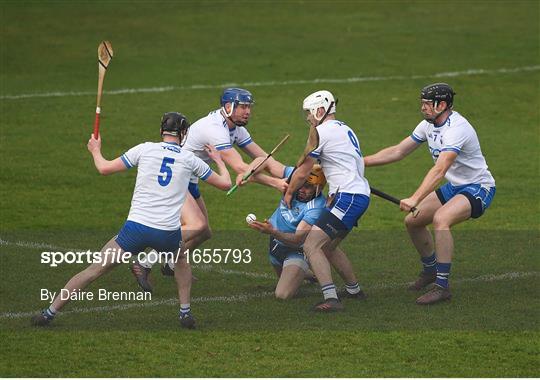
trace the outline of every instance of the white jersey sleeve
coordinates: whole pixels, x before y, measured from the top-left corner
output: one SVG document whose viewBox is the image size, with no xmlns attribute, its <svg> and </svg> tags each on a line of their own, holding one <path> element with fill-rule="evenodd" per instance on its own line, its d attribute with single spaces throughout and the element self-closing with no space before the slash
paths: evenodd
<svg viewBox="0 0 540 380">
<path fill-rule="evenodd" d="M 203 180 L 206 180 L 212 173 L 212 171 L 208 164 L 203 161 L 199 158 L 194 155 L 191 156 L 192 160 L 191 164 L 193 169 L 193 174 Z"/>
<path fill-rule="evenodd" d="M 144 150 L 145 145 L 149 143 L 142 143 L 130 149 L 121 156 L 121 158 L 125 165 L 128 169 L 138 165 L 141 155 Z"/>
<path fill-rule="evenodd" d="M 218 150 L 223 150 L 232 148 L 232 144 L 231 144 L 229 135 L 228 128 L 213 128 L 205 131 L 204 135 L 203 140 L 207 141 L 207 143 L 212 145 Z"/>
<path fill-rule="evenodd" d="M 425 121 L 421 121 L 414 130 L 411 135 L 411 137 L 414 141 L 418 143 L 422 143 L 427 141 L 427 127 L 428 123 Z"/>
<path fill-rule="evenodd" d="M 238 146 L 238 147 L 243 148 L 249 144 L 253 142 L 253 141 L 248 131 L 245 127 L 237 127 L 236 142 Z"/>
</svg>

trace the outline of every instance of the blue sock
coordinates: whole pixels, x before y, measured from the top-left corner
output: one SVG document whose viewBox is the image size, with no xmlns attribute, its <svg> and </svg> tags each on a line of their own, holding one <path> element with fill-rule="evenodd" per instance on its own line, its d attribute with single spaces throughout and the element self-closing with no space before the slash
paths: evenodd
<svg viewBox="0 0 540 380">
<path fill-rule="evenodd" d="M 356 283 L 352 284 L 347 284 L 345 285 L 346 289 L 349 294 L 356 294 L 360 292 L 361 290 L 360 286 L 359 285 L 357 281 Z"/>
<path fill-rule="evenodd" d="M 321 286 L 321 289 L 323 293 L 324 299 L 326 300 L 330 298 L 335 298 L 335 299 L 339 298 L 337 296 L 336 288 L 334 284 L 335 283 L 331 283 Z"/>
<path fill-rule="evenodd" d="M 423 272 L 425 273 L 432 274 L 436 272 L 437 268 L 436 269 L 437 262 L 435 252 L 433 252 L 431 256 L 427 257 L 421 257 L 421 261 L 423 266 Z"/>
<path fill-rule="evenodd" d="M 437 266 L 437 272 L 436 285 L 437 285 L 443 288 L 447 288 L 449 287 L 448 280 L 449 274 L 450 276 L 451 263 L 437 263 L 436 268 Z"/>
<path fill-rule="evenodd" d="M 181 304 L 180 311 L 180 316 L 190 313 L 191 309 L 190 310 L 190 305 L 189 303 L 187 304 Z"/>
</svg>

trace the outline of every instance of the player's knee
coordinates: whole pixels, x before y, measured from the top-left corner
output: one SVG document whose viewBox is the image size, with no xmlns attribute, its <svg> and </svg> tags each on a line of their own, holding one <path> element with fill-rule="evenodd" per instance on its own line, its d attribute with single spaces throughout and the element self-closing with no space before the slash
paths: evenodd
<svg viewBox="0 0 540 380">
<path fill-rule="evenodd" d="M 409 213 L 404 219 L 404 223 L 407 229 L 413 229 L 419 227 L 423 227 L 423 226 L 416 217 L 415 219 L 411 213 Z"/>
<path fill-rule="evenodd" d="M 291 291 L 287 289 L 280 289 L 276 288 L 275 292 L 275 296 L 277 299 L 286 300 L 287 300 L 293 297 L 294 293 Z"/>
<path fill-rule="evenodd" d="M 444 214 L 436 212 L 433 218 L 432 224 L 434 229 L 437 230 L 449 230 L 450 228 L 450 222 L 449 224 L 448 218 L 446 218 Z"/>
<path fill-rule="evenodd" d="M 324 242 L 318 239 L 314 238 L 307 238 L 305 242 L 303 248 L 304 248 L 304 252 L 308 257 L 312 255 L 315 252 L 322 250 L 324 243 Z"/>
<path fill-rule="evenodd" d="M 212 236 L 213 234 L 212 230 L 208 224 L 206 224 L 201 233 L 201 238 L 202 236 L 203 241 L 209 240 Z"/>
</svg>

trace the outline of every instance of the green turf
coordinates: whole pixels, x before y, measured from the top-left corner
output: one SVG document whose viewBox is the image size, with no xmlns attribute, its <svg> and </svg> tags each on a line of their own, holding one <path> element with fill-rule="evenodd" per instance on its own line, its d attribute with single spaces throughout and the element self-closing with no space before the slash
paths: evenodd
<svg viewBox="0 0 540 380">
<path fill-rule="evenodd" d="M 539 337 L 539 203 L 539 5 L 536 1 L 426 2 L 224 2 L 1 2 L 0 144 L 1 270 L 0 304 L 1 328 L 0 374 L 7 377 L 34 376 L 86 376 L 381 377 L 538 377 Z M 311 92 L 326 87 L 339 98 L 339 117 L 355 130 L 365 155 L 406 137 L 420 120 L 418 90 L 429 82 L 446 80 L 457 90 L 455 108 L 474 124 L 498 188 L 494 203 L 483 218 L 456 227 L 456 252 L 452 275 L 454 298 L 451 303 L 420 309 L 404 286 L 418 271 L 417 259 L 402 227 L 402 216 L 394 206 L 375 197 L 359 228 L 344 242 L 369 297 L 366 302 L 346 302 L 346 312 L 329 316 L 312 315 L 308 308 L 321 297 L 316 286 L 306 284 L 297 299 L 281 303 L 271 297 L 275 281 L 265 256 L 266 239 L 245 227 L 244 216 L 253 211 L 259 218 L 270 215 L 280 198 L 275 190 L 254 186 L 241 189 L 231 197 L 202 185 L 215 235 L 205 248 L 242 247 L 252 249 L 252 263 L 195 267 L 194 305 L 200 331 L 185 331 L 178 328 L 173 280 L 155 274 L 154 307 L 138 303 L 119 311 L 107 307 L 130 302 L 81 302 L 68 306 L 51 328 L 41 331 L 29 327 L 27 314 L 43 306 L 38 294 L 41 288 L 57 289 L 84 264 L 50 268 L 38 261 L 42 248 L 28 247 L 27 241 L 67 248 L 97 249 L 120 228 L 128 212 L 136 171 L 109 177 L 98 176 L 85 146 L 91 131 L 95 102 L 97 43 L 109 38 L 116 52 L 105 82 L 105 90 L 133 89 L 174 86 L 173 91 L 103 95 L 102 132 L 104 156 L 112 159 L 142 141 L 156 141 L 161 114 L 175 109 L 194 121 L 216 107 L 221 87 L 228 83 L 248 83 L 257 101 L 249 127 L 254 140 L 269 151 L 286 132 L 292 137 L 276 158 L 293 164 L 304 146 L 307 128 L 299 110 L 302 99 Z M 432 164 L 424 146 L 403 162 L 365 171 L 371 184 L 401 198 L 411 194 Z M 91 289 L 135 290 L 129 271 L 124 266 L 92 285 Z M 432 74 L 464 71 L 481 68 L 488 72 L 439 78 Z M 355 77 L 372 79 L 347 83 L 313 82 L 314 78 L 339 79 Z M 41 96 L 12 99 L 12 95 L 79 92 L 70 96 Z M 497 69 L 530 68 L 504 73 Z"/>
</svg>

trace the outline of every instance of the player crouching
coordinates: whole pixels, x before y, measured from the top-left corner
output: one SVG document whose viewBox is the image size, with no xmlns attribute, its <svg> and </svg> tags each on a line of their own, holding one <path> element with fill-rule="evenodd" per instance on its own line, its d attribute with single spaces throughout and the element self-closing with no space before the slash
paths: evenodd
<svg viewBox="0 0 540 380">
<path fill-rule="evenodd" d="M 270 235 L 269 248 L 269 259 L 279 279 L 275 291 L 275 296 L 280 299 L 290 299 L 296 294 L 304 278 L 315 283 L 316 279 L 309 268 L 309 264 L 303 252 L 303 245 L 306 238 L 326 206 L 326 199 L 323 194 L 323 190 L 326 184 L 326 179 L 320 166 L 315 164 L 305 182 L 296 192 L 290 210 L 282 200 L 268 221 L 261 222 L 253 221 L 249 224 L 250 227 L 263 233 Z M 332 256 L 332 264 L 347 284 L 357 283 L 350 263 L 346 258 L 343 252 L 339 251 Z M 365 293 L 358 287 L 358 292 L 351 296 L 345 289 L 343 295 L 347 292 L 347 296 L 359 299 L 365 299 Z M 284 172 L 284 178 L 291 177 L 294 167 L 285 167 Z"/>
<path fill-rule="evenodd" d="M 322 191 L 326 184 L 326 180 L 320 167 L 314 167 L 310 175 L 304 184 L 297 192 L 293 202 L 293 208 L 289 209 L 281 202 L 269 219 L 263 222 L 253 221 L 249 224 L 250 227 L 263 233 L 270 235 L 268 257 L 279 279 L 275 291 L 275 296 L 280 299 L 290 299 L 296 294 L 304 279 L 313 279 L 313 275 L 309 269 L 309 265 L 303 253 L 302 245 L 312 226 L 318 218 L 325 205 L 326 201 Z M 292 175 L 293 167 L 286 167 L 284 171 L 284 179 Z"/>
</svg>

